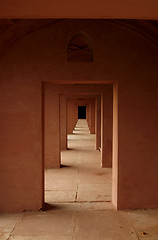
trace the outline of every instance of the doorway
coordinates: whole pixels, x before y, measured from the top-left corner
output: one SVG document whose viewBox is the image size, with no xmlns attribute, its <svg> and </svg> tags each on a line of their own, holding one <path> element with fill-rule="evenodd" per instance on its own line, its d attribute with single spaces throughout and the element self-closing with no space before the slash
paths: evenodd
<svg viewBox="0 0 158 240">
<path fill-rule="evenodd" d="M 86 119 L 86 106 L 78 106 L 78 119 Z"/>
<path fill-rule="evenodd" d="M 83 181 L 83 184 L 88 184 L 87 187 L 92 187 L 92 179 L 94 180 L 92 176 L 96 170 L 91 166 L 95 166 L 95 162 L 91 161 L 91 156 L 86 164 L 89 152 L 92 153 L 93 149 L 94 149 L 92 156 L 94 156 L 99 170 L 95 173 L 96 175 L 97 182 L 93 181 L 99 188 L 96 190 L 101 192 L 99 194 L 95 195 L 94 200 L 97 195 L 98 201 L 102 201 L 102 193 L 106 187 L 108 188 L 112 182 L 111 176 L 108 180 L 108 184 L 101 182 L 101 178 L 105 180 L 104 175 L 109 176 L 111 175 L 111 169 L 105 174 L 103 169 L 100 164 L 99 159 L 103 156 L 110 153 L 104 152 L 111 144 L 109 144 L 109 140 L 112 139 L 112 134 L 109 139 L 105 135 L 107 129 L 109 133 L 109 128 L 107 124 L 106 117 L 108 118 L 108 125 L 112 119 L 112 114 L 108 116 L 105 114 L 109 114 L 108 107 L 107 102 L 109 91 L 110 93 L 110 99 L 112 99 L 112 85 L 108 84 L 108 85 L 92 85 L 86 85 L 78 84 L 77 86 L 73 85 L 55 85 L 48 83 L 45 87 L 45 103 L 50 106 L 47 112 L 47 107 L 45 104 L 45 109 L 46 113 L 50 116 L 50 112 L 53 106 L 48 104 L 56 103 L 53 109 L 50 119 L 44 119 L 48 123 L 47 127 L 45 124 L 45 130 L 46 132 L 48 129 L 47 136 L 45 134 L 45 142 L 47 145 L 45 149 L 49 151 L 47 151 L 47 156 L 50 157 L 49 153 L 51 153 L 52 157 L 47 159 L 50 159 L 52 164 L 59 169 L 52 169 L 55 167 L 51 167 L 51 170 L 47 170 L 50 174 L 54 171 L 65 171 L 69 172 L 71 169 L 69 164 L 65 164 L 65 166 L 60 165 L 61 161 L 58 157 L 60 153 L 60 133 L 56 131 L 61 128 L 62 125 L 60 121 L 63 121 L 64 118 L 60 119 L 60 109 L 59 96 L 60 94 L 69 96 L 75 92 L 77 96 L 78 94 L 93 95 L 95 94 L 100 96 L 101 102 L 100 106 L 101 110 L 101 123 L 102 127 L 101 130 L 102 136 L 101 141 L 102 139 L 101 153 L 93 148 L 95 142 L 92 135 L 88 135 L 84 134 L 88 130 L 87 125 L 83 126 L 77 126 L 78 133 L 74 139 L 74 145 L 78 142 L 83 143 L 83 138 L 88 138 L 91 143 L 92 148 L 87 145 L 87 150 L 82 149 L 83 150 L 82 154 L 80 149 L 77 154 L 72 152 L 73 158 L 77 156 L 78 161 L 79 165 L 85 164 L 86 170 L 87 171 L 86 175 L 83 166 L 79 167 L 73 166 L 73 174 L 77 172 L 81 172 L 80 169 L 84 172 L 80 174 L 84 177 L 80 180 L 81 185 L 76 187 L 81 191 L 79 196 L 79 191 L 73 191 L 76 186 L 68 184 L 67 188 L 73 188 L 67 191 L 65 195 L 72 193 L 71 197 L 74 199 L 74 195 L 76 200 L 72 202 L 77 202 L 77 199 L 89 202 L 88 197 L 92 197 L 94 188 L 92 188 L 92 192 L 88 195 L 87 195 L 86 199 L 82 199 L 81 192 L 85 193 L 85 189 L 82 189 L 83 186 L 81 182 Z M 71 119 L 74 120 L 71 124 L 73 127 L 76 119 L 75 116 L 78 116 L 79 112 L 78 105 L 76 109 L 76 104 L 73 104 L 70 109 L 73 113 Z M 56 190 L 59 195 L 60 189 L 62 194 L 65 194 L 63 187 L 65 183 L 64 179 L 60 187 L 54 190 L 48 188 L 46 193 L 54 195 Z M 91 106 L 87 106 L 87 110 L 85 105 L 80 105 L 80 107 L 84 107 L 84 116 L 91 119 L 92 115 Z M 69 152 L 70 154 L 71 150 L 65 150 L 65 159 L 70 159 Z M 69 184 L 77 181 L 74 179 L 69 179 Z M 110 199 L 105 199 L 106 192 L 103 198 L 103 202 L 107 200 L 109 203 Z M 89 173 L 90 175 L 87 183 L 84 182 L 88 175 Z M 98 109 L 95 106 L 95 113 L 97 117 Z M 55 147 L 52 150 L 52 141 Z M 82 155 L 83 152 L 85 157 L 85 161 Z M 104 93 L 102 89 L 104 86 L 105 86 Z M 86 162 L 81 163 L 82 159 Z M 88 170 L 89 166 L 92 172 Z M 97 155 L 95 157 L 95 151 L 96 151 Z M 104 146 L 107 148 L 104 151 Z M 85 147 L 85 143 L 83 146 L 83 149 Z M 102 186 L 97 184 L 104 184 Z M 82 131 L 79 131 L 81 127 Z M 68 173 L 68 179 L 70 176 Z M 98 89 L 96 92 L 96 87 Z M 73 164 L 71 162 L 71 167 Z M 83 130 L 87 130 L 85 132 Z M 65 107 L 62 108 L 65 109 Z"/>
</svg>

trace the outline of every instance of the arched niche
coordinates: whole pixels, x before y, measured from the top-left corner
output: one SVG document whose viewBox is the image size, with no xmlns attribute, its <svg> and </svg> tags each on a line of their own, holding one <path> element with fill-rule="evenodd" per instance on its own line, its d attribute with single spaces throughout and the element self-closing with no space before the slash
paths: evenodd
<svg viewBox="0 0 158 240">
<path fill-rule="evenodd" d="M 67 54 L 67 61 L 74 62 L 92 62 L 93 60 L 93 53 L 91 43 L 88 37 L 83 33 L 79 33 L 71 38 L 68 45 Z"/>
</svg>

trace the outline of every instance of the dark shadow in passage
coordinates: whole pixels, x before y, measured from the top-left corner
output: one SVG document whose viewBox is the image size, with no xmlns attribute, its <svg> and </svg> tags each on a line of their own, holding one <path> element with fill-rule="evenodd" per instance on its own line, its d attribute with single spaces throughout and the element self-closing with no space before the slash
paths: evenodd
<svg viewBox="0 0 158 240">
<path fill-rule="evenodd" d="M 71 166 L 61 164 L 60 167 L 60 168 L 64 168 L 71 167 Z"/>
<path fill-rule="evenodd" d="M 78 106 L 78 119 L 86 119 L 86 106 Z"/>
</svg>

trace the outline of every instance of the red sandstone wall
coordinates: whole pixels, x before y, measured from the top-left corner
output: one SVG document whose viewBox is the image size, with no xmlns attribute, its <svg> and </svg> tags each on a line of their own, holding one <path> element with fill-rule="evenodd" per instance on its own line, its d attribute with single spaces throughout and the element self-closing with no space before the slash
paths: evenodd
<svg viewBox="0 0 158 240">
<path fill-rule="evenodd" d="M 158 207 L 158 183 L 157 179 L 158 165 L 157 159 L 158 151 L 157 143 L 158 99 L 158 64 L 157 49 L 148 41 L 133 33 L 119 28 L 102 21 L 76 21 L 68 20 L 59 22 L 57 25 L 51 25 L 27 35 L 18 40 L 6 49 L 6 55 L 1 59 L 0 84 L 0 111 L 1 115 L 0 128 L 0 157 L 1 161 L 0 176 L 1 187 L 0 192 L 0 211 L 20 211 L 26 209 L 39 209 L 42 205 L 43 177 L 42 179 L 41 122 L 41 81 L 65 81 L 70 80 L 75 82 L 90 81 L 92 82 L 106 80 L 119 81 L 118 88 L 118 142 L 119 150 L 117 163 L 117 154 L 115 154 L 116 162 L 114 187 L 115 191 L 115 205 L 120 209 L 131 208 L 154 207 Z M 67 45 L 69 40 L 72 36 L 81 31 L 86 32 L 92 41 L 94 58 L 93 63 L 67 63 L 66 58 Z"/>
</svg>

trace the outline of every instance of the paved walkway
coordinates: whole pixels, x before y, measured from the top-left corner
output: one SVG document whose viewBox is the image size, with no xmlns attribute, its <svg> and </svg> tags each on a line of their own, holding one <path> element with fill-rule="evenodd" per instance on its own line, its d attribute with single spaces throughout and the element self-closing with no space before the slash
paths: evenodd
<svg viewBox="0 0 158 240">
<path fill-rule="evenodd" d="M 158 209 L 152 210 L 117 211 L 113 207 L 111 201 L 111 169 L 100 169 L 100 152 L 94 150 L 95 144 L 95 135 L 90 135 L 85 121 L 81 119 L 76 127 L 73 135 L 69 135 L 69 146 L 70 150 L 62 152 L 62 161 L 63 167 L 59 169 L 46 170 L 46 193 L 47 211 L 34 211 L 15 214 L 0 214 L 0 240 L 144 240 L 158 240 Z"/>
<path fill-rule="evenodd" d="M 90 135 L 89 130 L 86 120 L 79 120 L 73 134 L 68 136 L 68 146 L 69 150 L 62 152 L 62 169 L 50 169 L 46 170 L 46 202 L 51 203 L 58 202 L 68 202 L 66 203 L 74 202 L 78 203 L 89 202 L 101 202 L 105 208 L 106 203 L 111 202 L 111 169 L 106 169 L 101 168 L 101 156 L 100 152 L 95 150 L 95 135 Z"/>
</svg>

